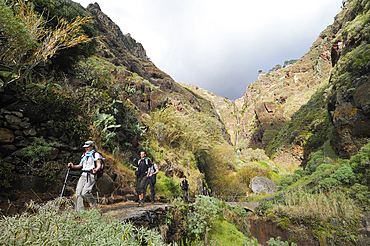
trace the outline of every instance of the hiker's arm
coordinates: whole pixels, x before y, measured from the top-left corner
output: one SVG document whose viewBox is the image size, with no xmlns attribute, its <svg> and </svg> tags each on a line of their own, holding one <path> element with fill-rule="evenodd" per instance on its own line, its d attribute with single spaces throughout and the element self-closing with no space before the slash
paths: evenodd
<svg viewBox="0 0 370 246">
<path fill-rule="evenodd" d="M 96 162 L 96 168 L 94 169 L 92 169 L 92 171 L 94 174 L 100 169 L 101 165 L 101 161 L 99 158 Z"/>
<path fill-rule="evenodd" d="M 76 169 L 82 168 L 82 165 L 74 165 L 71 161 L 69 164 L 68 162 L 68 167 L 70 167 Z"/>
<path fill-rule="evenodd" d="M 159 171 L 158 165 L 156 169 L 156 171 L 151 175 L 154 175 L 158 173 Z"/>
<path fill-rule="evenodd" d="M 147 176 L 148 178 L 150 175 L 151 166 L 150 168 L 149 166 Z"/>
</svg>

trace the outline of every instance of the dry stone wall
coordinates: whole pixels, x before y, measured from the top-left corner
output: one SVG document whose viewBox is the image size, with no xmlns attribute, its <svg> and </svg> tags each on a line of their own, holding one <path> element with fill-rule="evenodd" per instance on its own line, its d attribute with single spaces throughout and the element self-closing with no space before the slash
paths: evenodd
<svg viewBox="0 0 370 246">
<path fill-rule="evenodd" d="M 61 180 L 59 176 L 63 176 L 66 166 L 67 161 L 78 158 L 82 150 L 79 146 L 69 146 L 70 139 L 68 135 L 53 127 L 53 122 L 44 115 L 37 117 L 38 113 L 36 112 L 37 104 L 31 101 L 23 100 L 17 98 L 13 95 L 9 94 L 0 93 L 1 97 L 0 112 L 0 158 L 12 167 L 12 181 L 10 185 L 14 189 L 24 190 L 33 189 L 41 192 L 51 188 L 57 190 L 61 184 L 57 181 Z M 47 142 L 53 142 L 54 144 L 43 158 L 43 160 L 38 162 L 25 157 L 23 150 L 38 138 L 42 138 Z M 49 187 L 52 180 L 56 181 L 55 186 Z M 49 182 L 49 185 L 45 184 Z"/>
</svg>

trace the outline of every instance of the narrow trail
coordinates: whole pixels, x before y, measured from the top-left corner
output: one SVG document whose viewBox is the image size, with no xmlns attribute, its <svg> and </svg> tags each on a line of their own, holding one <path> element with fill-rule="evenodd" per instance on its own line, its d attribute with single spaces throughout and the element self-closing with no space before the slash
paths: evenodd
<svg viewBox="0 0 370 246">
<path fill-rule="evenodd" d="M 160 203 L 158 202 L 153 204 L 149 203 L 144 203 L 144 207 L 138 207 L 138 202 L 128 201 L 126 202 L 122 202 L 110 205 L 101 205 L 100 208 L 102 212 L 103 216 L 109 215 L 119 220 L 128 220 L 132 218 L 135 218 L 147 213 L 149 211 L 153 212 L 154 211 L 158 212 L 159 211 L 167 212 L 169 209 L 174 206 L 172 204 Z"/>
</svg>

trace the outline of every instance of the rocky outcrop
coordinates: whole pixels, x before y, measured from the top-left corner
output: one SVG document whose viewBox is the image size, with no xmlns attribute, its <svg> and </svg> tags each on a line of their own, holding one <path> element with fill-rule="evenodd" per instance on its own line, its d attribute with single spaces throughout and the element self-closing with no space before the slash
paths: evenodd
<svg viewBox="0 0 370 246">
<path fill-rule="evenodd" d="M 277 187 L 275 183 L 269 179 L 265 177 L 261 176 L 263 177 L 255 177 L 251 179 L 249 186 L 251 189 L 255 194 L 258 194 L 263 191 L 263 192 L 272 194 L 276 192 Z"/>
<path fill-rule="evenodd" d="M 93 18 L 95 28 L 104 39 L 101 39 L 99 48 L 96 53 L 100 57 L 112 63 L 116 66 L 123 66 L 127 71 L 126 73 L 117 75 L 117 80 L 114 84 L 115 89 L 121 86 L 128 86 L 135 89 L 137 93 L 130 96 L 130 102 L 134 104 L 139 113 L 149 115 L 151 111 L 172 105 L 179 111 L 184 111 L 184 105 L 189 105 L 196 111 L 211 115 L 217 119 L 217 127 L 221 132 L 224 139 L 230 143 L 230 138 L 220 117 L 217 113 L 211 102 L 189 90 L 173 80 L 169 75 L 160 70 L 151 62 L 141 44 L 136 42 L 129 34 L 124 35 L 116 24 L 107 16 L 101 11 L 99 5 L 96 3 L 88 5 L 87 10 Z M 144 118 L 140 116 L 136 118 Z"/>
<path fill-rule="evenodd" d="M 367 57 L 370 51 L 370 43 L 368 37 L 368 29 L 365 24 L 368 20 L 364 17 L 369 15 L 370 10 L 369 6 L 364 3 L 356 1 L 351 1 L 346 6 L 341 17 L 337 22 L 341 25 L 341 29 L 337 34 L 336 39 L 332 48 L 332 57 L 333 73 L 330 79 L 330 83 L 333 87 L 328 98 L 328 109 L 330 119 L 335 128 L 334 137 L 331 142 L 334 149 L 341 158 L 348 158 L 357 153 L 362 146 L 367 143 L 370 138 L 370 63 Z M 359 27 L 354 30 L 354 26 Z"/>
</svg>

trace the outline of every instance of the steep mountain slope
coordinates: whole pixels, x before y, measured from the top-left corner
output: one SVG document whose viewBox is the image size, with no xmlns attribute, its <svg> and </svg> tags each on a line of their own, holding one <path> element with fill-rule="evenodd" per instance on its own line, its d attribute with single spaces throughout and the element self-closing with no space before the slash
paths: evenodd
<svg viewBox="0 0 370 246">
<path fill-rule="evenodd" d="M 209 101 L 193 93 L 174 81 L 170 76 L 157 68 L 146 55 L 145 51 L 141 44 L 136 42 L 129 34 L 123 35 L 119 28 L 109 17 L 102 13 L 97 3 L 88 5 L 87 9 L 93 17 L 94 21 L 94 25 L 99 34 L 104 37 L 100 42 L 99 50 L 97 52 L 97 56 L 102 58 L 118 67 L 122 66 L 125 67 L 126 73 L 114 76 L 119 80 L 114 83 L 115 88 L 121 85 L 133 87 L 140 92 L 135 94 L 130 97 L 131 102 L 142 112 L 148 114 L 156 109 L 159 109 L 168 105 L 174 105 L 180 111 L 184 110 L 183 105 L 190 105 L 193 109 L 218 119 L 218 128 L 222 129 L 223 135 L 226 141 L 230 141 L 222 122 L 219 119 L 219 117 L 212 105 Z M 112 74 L 117 73 L 113 68 Z"/>
<path fill-rule="evenodd" d="M 218 97 L 193 87 L 193 91 L 209 97 L 213 102 L 220 115 L 224 115 L 227 111 L 228 117 L 222 116 L 234 143 L 238 133 L 237 148 L 242 149 L 247 147 L 262 148 L 279 163 L 290 163 L 295 166 L 305 162 L 309 154 L 317 149 L 328 139 L 332 139 L 330 134 L 333 124 L 335 128 L 332 144 L 338 155 L 348 158 L 355 153 L 367 142 L 369 134 L 368 109 L 368 33 L 368 6 L 367 1 L 345 1 L 343 10 L 336 16 L 333 24 L 329 26 L 321 33 L 308 52 L 295 63 L 266 74 L 260 74 L 257 81 L 249 85 L 243 97 L 233 102 Z M 238 132 L 236 125 L 240 120 Z M 327 106 L 327 97 L 329 93 L 329 97 Z M 233 110 L 236 105 L 237 111 Z"/>
</svg>

